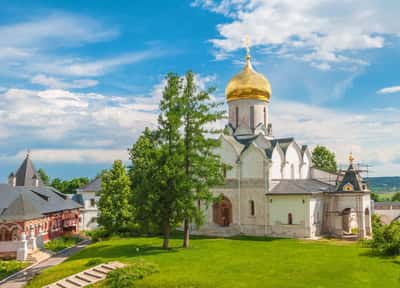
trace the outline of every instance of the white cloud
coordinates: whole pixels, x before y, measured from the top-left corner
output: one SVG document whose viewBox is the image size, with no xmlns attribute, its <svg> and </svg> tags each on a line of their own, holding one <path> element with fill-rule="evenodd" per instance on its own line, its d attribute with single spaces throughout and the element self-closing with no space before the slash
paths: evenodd
<svg viewBox="0 0 400 288">
<path fill-rule="evenodd" d="M 105 163 L 111 163 L 115 160 L 119 160 L 126 161 L 129 159 L 128 151 L 123 149 L 54 149 L 35 149 L 30 151 L 35 161 L 42 163 L 92 163 L 96 164 Z M 0 156 L 0 159 L 4 161 L 19 161 L 25 157 L 27 151 L 19 151 L 16 155 L 8 156 Z"/>
<path fill-rule="evenodd" d="M 391 94 L 400 92 L 400 86 L 391 86 L 393 87 L 388 87 L 381 89 L 378 91 L 376 92 L 379 94 Z"/>
<path fill-rule="evenodd" d="M 216 27 L 221 37 L 210 40 L 218 50 L 216 57 L 221 58 L 227 57 L 232 52 L 243 47 L 243 39 L 247 34 L 251 40 L 253 46 L 267 47 L 273 47 L 275 52 L 282 57 L 289 57 L 308 62 L 314 67 L 324 70 L 330 69 L 332 65 L 349 65 L 356 66 L 368 64 L 365 60 L 351 53 L 369 49 L 378 49 L 384 47 L 388 41 L 388 36 L 400 36 L 400 27 L 396 21 L 396 14 L 400 7 L 400 1 L 348 0 L 341 2 L 330 0 L 323 1 L 313 0 L 249 0 L 245 1 L 233 0 L 214 1 L 210 0 L 196 0 L 192 6 L 199 6 L 224 15 L 230 19 L 229 23 L 220 24 Z"/>
<path fill-rule="evenodd" d="M 26 49 L 47 47 L 47 45 L 58 46 L 73 45 L 91 42 L 95 42 L 107 40 L 115 37 L 119 34 L 117 30 L 113 28 L 107 27 L 90 18 L 71 14 L 61 13 L 54 13 L 43 17 L 35 18 L 28 21 L 7 25 L 0 26 L 0 46 L 10 49 Z"/>
<path fill-rule="evenodd" d="M 40 85 L 54 89 L 58 89 L 77 88 L 86 88 L 95 86 L 99 83 L 98 82 L 97 80 L 89 79 L 81 79 L 73 80 L 69 82 L 65 82 L 64 80 L 53 77 L 47 76 L 42 74 L 38 74 L 31 79 L 31 83 Z"/>
</svg>

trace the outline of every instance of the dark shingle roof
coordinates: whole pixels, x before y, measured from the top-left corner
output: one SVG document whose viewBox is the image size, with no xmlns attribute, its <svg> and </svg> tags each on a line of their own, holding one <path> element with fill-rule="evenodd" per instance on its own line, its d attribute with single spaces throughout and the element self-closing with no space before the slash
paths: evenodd
<svg viewBox="0 0 400 288">
<path fill-rule="evenodd" d="M 289 195 L 293 194 L 302 195 L 318 193 L 334 191 L 335 187 L 331 185 L 312 179 L 296 179 L 292 180 L 280 180 L 278 184 L 276 184 L 266 195 Z"/>
<path fill-rule="evenodd" d="M 39 186 L 43 186 L 43 184 L 42 180 L 36 170 L 29 156 L 29 154 L 27 154 L 27 155 L 23 162 L 15 174 L 16 180 L 16 186 L 35 186 L 35 182 L 37 178 L 39 181 Z M 11 178 L 12 176 L 13 172 L 10 176 Z"/>
<path fill-rule="evenodd" d="M 337 191 L 342 191 L 346 190 L 344 188 L 346 184 L 350 184 L 354 187 L 352 191 L 361 191 L 365 190 L 362 187 L 365 182 L 359 173 L 359 171 L 354 168 L 353 164 L 350 164 L 348 169 L 345 173 L 342 180 L 338 186 Z"/>
<path fill-rule="evenodd" d="M 81 191 L 86 192 L 100 192 L 101 190 L 102 182 L 101 177 L 98 177 L 80 189 Z"/>
<path fill-rule="evenodd" d="M 37 218 L 49 213 L 79 208 L 82 206 L 74 201 L 66 197 L 66 195 L 51 187 L 23 187 L 21 186 L 13 187 L 7 184 L 0 184 L 0 220 L 24 220 Z"/>
</svg>

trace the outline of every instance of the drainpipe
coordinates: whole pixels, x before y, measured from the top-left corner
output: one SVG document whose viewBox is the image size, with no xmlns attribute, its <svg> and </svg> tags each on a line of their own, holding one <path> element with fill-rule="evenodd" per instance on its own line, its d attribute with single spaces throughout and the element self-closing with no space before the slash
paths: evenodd
<svg viewBox="0 0 400 288">
<path fill-rule="evenodd" d="M 238 214 L 239 218 L 238 219 L 238 223 L 240 231 L 240 233 L 242 232 L 241 223 L 241 167 L 241 162 L 239 159 L 238 164 L 238 183 L 238 199 L 239 197 L 238 206 Z"/>
</svg>

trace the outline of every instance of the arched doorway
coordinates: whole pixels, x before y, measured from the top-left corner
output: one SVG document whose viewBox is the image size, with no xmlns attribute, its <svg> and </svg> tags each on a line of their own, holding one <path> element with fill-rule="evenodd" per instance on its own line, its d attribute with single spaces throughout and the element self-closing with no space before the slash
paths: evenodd
<svg viewBox="0 0 400 288">
<path fill-rule="evenodd" d="M 346 234 L 357 234 L 358 225 L 357 220 L 357 215 L 354 209 L 350 208 L 347 208 L 343 210 L 342 215 L 342 224 L 343 232 Z"/>
<path fill-rule="evenodd" d="M 232 206 L 231 202 L 228 198 L 224 197 L 221 200 L 213 205 L 213 222 L 221 226 L 225 227 L 229 226 L 232 222 Z"/>
</svg>

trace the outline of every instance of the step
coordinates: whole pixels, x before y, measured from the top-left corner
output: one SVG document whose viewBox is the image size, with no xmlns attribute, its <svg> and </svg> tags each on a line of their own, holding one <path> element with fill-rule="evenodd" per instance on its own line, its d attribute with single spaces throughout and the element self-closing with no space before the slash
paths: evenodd
<svg viewBox="0 0 400 288">
<path fill-rule="evenodd" d="M 109 271 L 104 269 L 100 267 L 96 267 L 91 270 L 102 274 L 107 275 L 107 274 Z"/>
<path fill-rule="evenodd" d="M 99 267 L 106 269 L 110 271 L 114 270 L 117 268 L 107 265 L 108 264 L 103 264 Z"/>
<path fill-rule="evenodd" d="M 57 282 L 56 285 L 59 288 L 70 288 L 74 287 L 74 288 L 78 286 L 72 286 L 72 285 L 68 283 L 63 280 L 61 280 Z"/>
<path fill-rule="evenodd" d="M 87 283 L 75 278 L 76 277 L 68 277 L 70 278 L 66 278 L 65 281 L 74 285 L 78 287 L 83 287 L 87 285 L 89 283 Z"/>
<path fill-rule="evenodd" d="M 99 274 L 91 270 L 92 271 L 87 271 L 83 272 L 84 274 L 97 279 L 103 279 L 104 277 L 104 275 L 103 274 Z"/>
<path fill-rule="evenodd" d="M 90 278 L 89 280 L 89 276 L 88 275 L 84 276 L 83 276 L 79 274 L 74 276 L 79 280 L 88 284 L 92 283 L 93 282 Z M 96 278 L 95 278 L 96 280 L 98 279 Z"/>
</svg>

